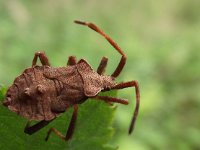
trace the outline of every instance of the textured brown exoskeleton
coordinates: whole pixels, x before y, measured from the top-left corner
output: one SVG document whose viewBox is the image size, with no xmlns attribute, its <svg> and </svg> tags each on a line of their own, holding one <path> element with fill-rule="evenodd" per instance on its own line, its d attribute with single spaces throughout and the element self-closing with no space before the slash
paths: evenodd
<svg viewBox="0 0 200 150">
<path fill-rule="evenodd" d="M 64 136 L 58 131 L 54 128 L 50 128 L 45 140 L 48 140 L 49 136 L 52 131 L 63 140 L 68 140 L 72 137 L 74 130 L 77 117 L 78 108 L 78 104 L 85 102 L 89 98 L 97 99 L 104 101 L 108 103 L 119 103 L 127 105 L 128 101 L 124 99 L 111 97 L 107 96 L 97 96 L 101 92 L 117 89 L 121 89 L 129 87 L 135 87 L 136 97 L 136 105 L 132 120 L 130 125 L 129 132 L 130 135 L 133 130 L 134 126 L 139 109 L 139 101 L 140 97 L 139 92 L 139 87 L 137 81 L 123 82 L 118 84 L 114 80 L 121 72 L 124 67 L 126 61 L 126 57 L 124 53 L 115 42 L 94 24 L 80 21 L 74 21 L 78 24 L 85 25 L 102 35 L 122 56 L 120 61 L 117 67 L 111 76 L 103 75 L 103 73 L 106 67 L 108 59 L 103 56 L 96 73 L 87 62 L 83 58 L 77 62 L 75 56 L 70 56 L 68 60 L 67 66 L 63 67 L 54 68 L 50 66 L 48 59 L 43 52 L 36 52 L 32 62 L 32 67 L 27 69 L 19 76 L 15 80 L 12 86 L 8 88 L 5 101 L 2 103 L 12 111 L 29 120 L 24 130 L 24 132 L 31 135 L 39 130 L 48 124 L 53 120 L 60 114 L 66 111 L 70 107 L 74 108 L 73 114 L 67 131 L 66 136 Z M 30 123 L 31 120 L 40 121 L 31 127 Z M 42 66 L 37 66 L 36 63 L 38 58 L 40 59 Z"/>
</svg>

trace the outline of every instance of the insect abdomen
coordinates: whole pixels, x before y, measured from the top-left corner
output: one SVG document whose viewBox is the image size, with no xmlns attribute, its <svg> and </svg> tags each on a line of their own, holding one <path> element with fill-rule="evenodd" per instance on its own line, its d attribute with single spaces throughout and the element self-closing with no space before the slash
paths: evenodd
<svg viewBox="0 0 200 150">
<path fill-rule="evenodd" d="M 22 116 L 30 120 L 50 120 L 56 117 L 57 114 L 51 112 L 51 99 L 48 99 L 49 96 L 44 97 L 50 93 L 50 95 L 52 98 L 56 96 L 56 91 L 54 82 L 46 78 L 43 74 L 44 70 L 47 69 L 46 66 L 37 66 L 35 67 L 26 69 L 21 75 L 16 78 L 12 86 L 8 89 L 7 96 L 7 102 L 9 98 L 8 108 L 13 111 Z M 45 92 L 48 91 L 49 93 Z"/>
</svg>

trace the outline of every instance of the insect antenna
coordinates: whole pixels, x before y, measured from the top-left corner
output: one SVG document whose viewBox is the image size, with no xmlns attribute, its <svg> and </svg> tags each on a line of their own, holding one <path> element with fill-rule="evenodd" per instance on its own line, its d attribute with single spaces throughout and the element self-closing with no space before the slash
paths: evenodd
<svg viewBox="0 0 200 150">
<path fill-rule="evenodd" d="M 85 22 L 76 20 L 74 22 L 81 25 L 87 26 L 101 35 L 117 50 L 121 55 L 122 56 L 120 61 L 117 67 L 114 72 L 113 72 L 111 76 L 114 78 L 118 77 L 121 72 L 123 69 L 126 63 L 126 56 L 122 50 L 117 44 L 116 42 L 115 42 L 107 35 L 98 27 L 94 24 L 89 22 Z"/>
</svg>

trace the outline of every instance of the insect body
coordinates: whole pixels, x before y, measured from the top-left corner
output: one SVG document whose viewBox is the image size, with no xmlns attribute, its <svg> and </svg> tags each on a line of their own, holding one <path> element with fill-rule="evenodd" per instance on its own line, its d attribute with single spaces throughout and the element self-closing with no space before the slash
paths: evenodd
<svg viewBox="0 0 200 150">
<path fill-rule="evenodd" d="M 91 23 L 83 22 L 79 21 L 75 21 L 75 23 L 85 25 L 94 30 L 106 38 L 109 43 L 122 55 L 121 60 L 117 67 L 111 76 L 105 75 L 103 74 L 108 60 L 107 58 L 103 57 L 97 70 L 98 71 L 94 71 L 88 63 L 83 59 L 82 59 L 77 62 L 75 56 L 70 56 L 66 67 L 62 67 L 54 68 L 50 66 L 48 59 L 43 52 L 36 52 L 32 62 L 32 67 L 27 69 L 19 76 L 15 80 L 12 86 L 8 89 L 5 101 L 2 103 L 6 106 L 12 111 L 29 120 L 24 130 L 24 132 L 28 134 L 32 134 L 38 131 L 42 128 L 48 124 L 53 120 L 60 114 L 66 111 L 66 108 L 73 107 L 74 109 L 70 124 L 68 128 L 66 136 L 64 136 L 58 131 L 54 128 L 50 128 L 46 138 L 48 140 L 50 133 L 53 132 L 57 135 L 64 140 L 69 140 L 72 136 L 75 128 L 75 124 L 77 117 L 78 108 L 78 104 L 85 102 L 88 98 L 92 98 L 102 100 L 108 103 L 119 103 L 127 105 L 128 101 L 124 99 L 97 95 L 101 92 L 107 91 L 115 89 L 121 89 L 129 87 L 135 87 L 136 93 L 136 105 L 132 120 L 130 126 L 129 131 L 129 135 L 132 131 L 138 114 L 139 108 L 139 87 L 137 81 L 134 81 L 118 83 L 115 82 L 115 78 L 120 74 L 124 66 L 126 61 L 126 57 L 124 53 L 114 41 L 95 25 Z M 30 123 L 31 120 L 40 121 L 31 127 Z M 36 65 L 38 57 L 43 65 L 39 66 Z"/>
</svg>

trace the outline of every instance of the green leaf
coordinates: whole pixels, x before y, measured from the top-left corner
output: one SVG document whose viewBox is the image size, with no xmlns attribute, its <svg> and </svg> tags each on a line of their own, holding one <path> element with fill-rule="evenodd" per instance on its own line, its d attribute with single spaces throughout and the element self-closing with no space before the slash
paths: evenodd
<svg viewBox="0 0 200 150">
<path fill-rule="evenodd" d="M 48 131 L 49 127 L 54 127 L 58 130 L 65 135 L 72 113 L 72 109 L 66 112 L 56 119 L 46 127 L 32 135 L 28 135 L 23 132 L 27 120 L 23 118 L 12 112 L 5 107 L 1 103 L 0 108 L 0 150 L 8 150 L 12 149 L 19 150 L 37 150 L 44 149 L 53 150 L 57 149 L 62 150 L 113 150 L 117 149 L 113 146 L 111 146 L 107 143 L 111 140 L 113 134 L 113 130 L 111 126 L 112 124 L 112 120 L 114 113 L 114 107 L 110 107 L 107 103 L 90 99 L 79 106 L 77 123 L 73 137 L 69 142 L 65 142 L 58 138 L 53 132 L 47 142 L 44 140 Z M 5 95 L 6 88 L 1 86 L 0 89 L 0 97 L 2 102 Z M 115 91 L 114 93 L 109 93 L 109 95 L 116 95 Z"/>
<path fill-rule="evenodd" d="M 0 84 L 0 100 L 3 100 L 6 93 L 7 89 L 6 87 Z"/>
</svg>

